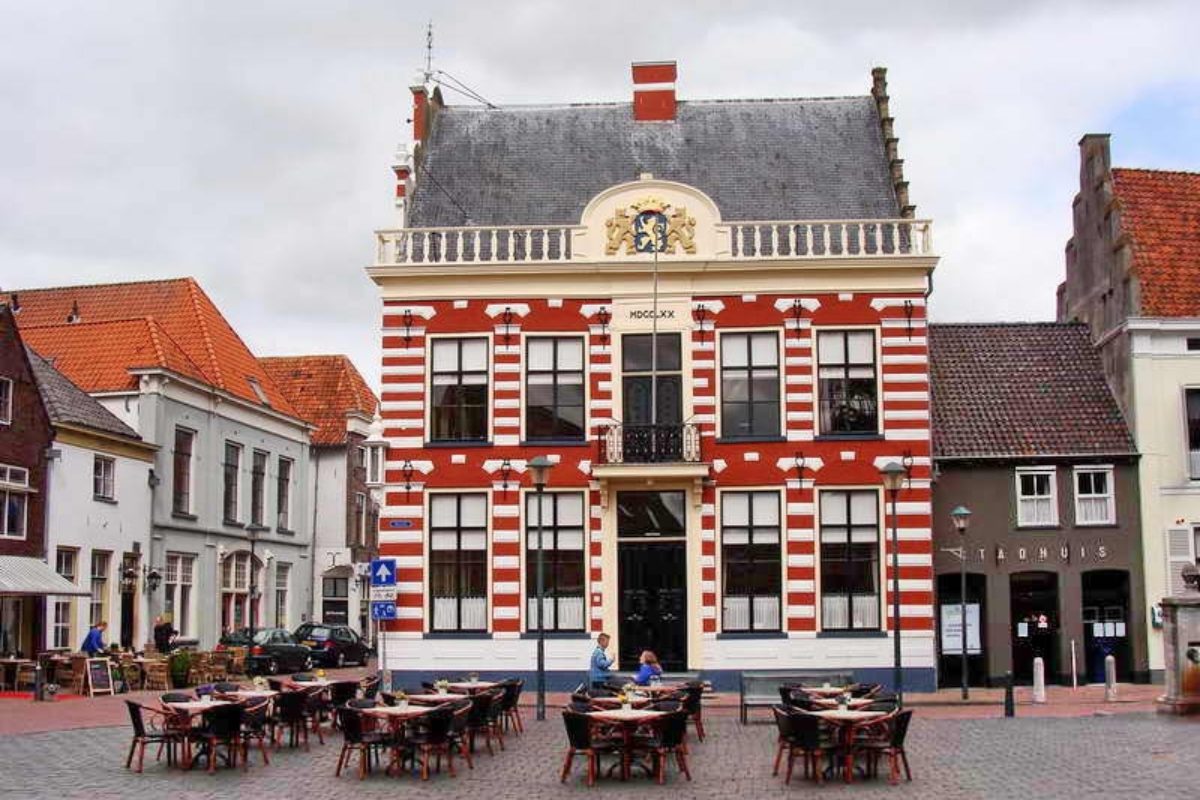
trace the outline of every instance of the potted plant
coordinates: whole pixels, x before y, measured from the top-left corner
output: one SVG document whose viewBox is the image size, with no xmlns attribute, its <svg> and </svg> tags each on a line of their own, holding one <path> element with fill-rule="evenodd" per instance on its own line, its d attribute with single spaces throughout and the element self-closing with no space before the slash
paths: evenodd
<svg viewBox="0 0 1200 800">
<path fill-rule="evenodd" d="M 172 686 L 176 688 L 182 688 L 188 686 L 188 680 L 191 663 L 191 656 L 189 652 L 184 650 L 179 650 L 174 652 L 169 656 L 168 663 L 168 668 L 171 676 Z"/>
<path fill-rule="evenodd" d="M 397 702 L 397 706 L 402 709 L 408 708 L 409 704 L 409 699 L 407 693 L 402 690 L 395 693 L 395 698 Z"/>
<path fill-rule="evenodd" d="M 449 690 L 449 681 L 445 679 L 439 679 L 434 684 L 436 693 L 443 695 L 447 694 Z"/>
</svg>

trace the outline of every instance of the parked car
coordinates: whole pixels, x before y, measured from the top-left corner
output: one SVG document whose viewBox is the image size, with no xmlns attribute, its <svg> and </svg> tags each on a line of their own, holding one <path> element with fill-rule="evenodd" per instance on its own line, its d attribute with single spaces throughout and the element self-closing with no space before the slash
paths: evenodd
<svg viewBox="0 0 1200 800">
<path fill-rule="evenodd" d="M 306 646 L 299 643 L 289 630 L 281 628 L 257 628 L 251 638 L 249 629 L 242 629 L 225 634 L 221 638 L 218 649 L 233 647 L 249 647 L 246 659 L 246 668 L 249 674 L 263 673 L 272 674 L 309 670 L 313 664 L 312 651 Z"/>
<path fill-rule="evenodd" d="M 298 627 L 295 632 L 295 638 L 302 644 L 310 648 L 314 662 L 327 666 L 340 667 L 350 664 L 366 665 L 371 651 L 369 646 L 356 631 L 346 625 L 308 622 Z"/>
</svg>

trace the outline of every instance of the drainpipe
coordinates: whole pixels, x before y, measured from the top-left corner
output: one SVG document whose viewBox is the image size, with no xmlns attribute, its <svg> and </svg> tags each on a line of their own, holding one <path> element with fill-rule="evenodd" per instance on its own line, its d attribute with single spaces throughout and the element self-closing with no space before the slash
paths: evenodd
<svg viewBox="0 0 1200 800">
<path fill-rule="evenodd" d="M 310 549 L 310 587 L 309 622 L 315 621 L 315 615 L 317 580 L 317 526 L 319 503 L 319 494 L 320 472 L 316 449 L 310 443 L 310 455 L 309 459 L 310 467 L 314 472 L 314 483 L 311 540 Z"/>
</svg>

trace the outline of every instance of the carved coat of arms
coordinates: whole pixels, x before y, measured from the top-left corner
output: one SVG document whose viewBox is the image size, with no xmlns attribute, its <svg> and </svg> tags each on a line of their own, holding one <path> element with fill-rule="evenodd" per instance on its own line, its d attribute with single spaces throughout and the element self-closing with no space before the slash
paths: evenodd
<svg viewBox="0 0 1200 800">
<path fill-rule="evenodd" d="M 663 253 L 675 253 L 682 249 L 684 253 L 693 254 L 697 251 L 694 239 L 696 221 L 683 206 L 676 207 L 656 198 L 647 198 L 625 207 L 617 208 L 612 218 L 606 221 L 607 236 L 606 255 L 656 252 Z"/>
</svg>

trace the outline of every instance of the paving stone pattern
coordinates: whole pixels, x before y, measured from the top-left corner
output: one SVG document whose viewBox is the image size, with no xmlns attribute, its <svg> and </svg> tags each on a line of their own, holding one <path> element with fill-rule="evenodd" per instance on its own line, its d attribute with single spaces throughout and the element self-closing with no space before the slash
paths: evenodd
<svg viewBox="0 0 1200 800">
<path fill-rule="evenodd" d="M 396 797 L 496 800 L 595 796 L 736 798 L 824 796 L 954 798 L 1173 798 L 1194 796 L 1200 752 L 1200 722 L 1140 713 L 1120 716 L 1049 719 L 915 719 L 909 734 L 914 783 L 891 787 L 883 781 L 845 786 L 831 783 L 819 788 L 799 779 L 789 787 L 770 775 L 774 741 L 773 726 L 764 723 L 741 726 L 732 716 L 710 716 L 708 741 L 693 744 L 693 781 L 689 784 L 673 772 L 665 788 L 643 778 L 624 785 L 611 778 L 589 792 L 581 779 L 582 759 L 568 784 L 561 785 L 556 774 L 565 748 L 565 734 L 557 718 L 539 725 L 530 721 L 526 735 L 508 739 L 508 750 L 492 758 L 481 752 L 472 771 L 463 769 L 455 779 L 440 774 L 424 784 L 411 776 L 392 778 L 376 773 L 360 783 L 355 774 L 332 777 L 341 737 L 334 733 L 323 747 L 313 742 L 311 751 L 281 749 L 265 767 L 255 758 L 248 772 L 222 770 L 213 775 L 182 772 L 148 761 L 145 774 L 137 775 L 122 768 L 130 736 L 125 728 L 102 728 L 0 737 L 0 782 L 6 798 L 209 798 Z"/>
</svg>

